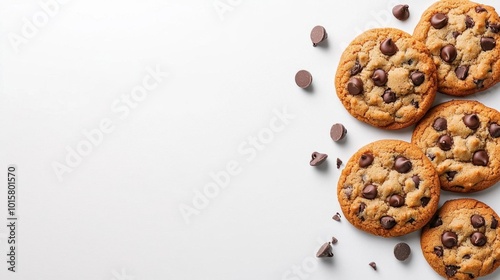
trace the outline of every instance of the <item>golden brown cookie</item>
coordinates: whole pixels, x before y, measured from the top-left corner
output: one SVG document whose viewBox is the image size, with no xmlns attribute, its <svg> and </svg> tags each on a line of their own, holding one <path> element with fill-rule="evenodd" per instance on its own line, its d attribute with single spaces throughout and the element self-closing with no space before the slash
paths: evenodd
<svg viewBox="0 0 500 280">
<path fill-rule="evenodd" d="M 377 235 L 385 237 L 400 236 L 420 229 L 430 220 L 437 208 L 440 195 L 439 180 L 434 168 L 425 155 L 413 144 L 397 140 L 380 140 L 363 147 L 351 157 L 343 170 L 337 186 L 337 196 L 344 215 L 349 222 L 359 229 Z"/>
<path fill-rule="evenodd" d="M 431 160 L 439 175 L 442 189 L 450 191 L 468 193 L 482 190 L 491 186 L 500 180 L 500 113 L 494 109 L 485 106 L 479 102 L 466 100 L 457 100 L 444 103 L 432 108 L 429 112 L 416 126 L 412 136 L 412 143 L 416 144 Z"/>
<path fill-rule="evenodd" d="M 466 280 L 474 279 L 492 273 L 500 264 L 500 229 L 498 225 L 499 217 L 488 205 L 473 199 L 458 199 L 447 201 L 438 211 L 429 224 L 424 227 L 421 234 L 421 249 L 426 260 L 435 271 L 447 279 Z"/>
<path fill-rule="evenodd" d="M 351 42 L 342 55 L 336 74 L 335 83 L 337 95 L 349 113 L 359 120 L 377 127 L 385 129 L 400 129 L 416 123 L 427 111 L 432 105 L 437 89 L 437 76 L 435 66 L 425 45 L 401 30 L 389 28 L 367 30 Z"/>
<path fill-rule="evenodd" d="M 495 45 L 500 38 L 500 18 L 493 7 L 464 0 L 441 0 L 429 7 L 422 16 L 414 31 L 414 37 L 424 43 L 430 51 L 437 67 L 438 79 L 438 91 L 455 96 L 463 96 L 482 91 L 496 84 L 500 79 L 500 46 Z"/>
</svg>

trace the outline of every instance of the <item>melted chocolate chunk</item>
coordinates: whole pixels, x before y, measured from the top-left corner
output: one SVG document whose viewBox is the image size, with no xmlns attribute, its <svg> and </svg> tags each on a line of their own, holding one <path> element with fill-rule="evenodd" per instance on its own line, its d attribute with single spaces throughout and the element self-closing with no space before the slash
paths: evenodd
<svg viewBox="0 0 500 280">
<path fill-rule="evenodd" d="M 350 72 L 351 76 L 357 75 L 357 74 L 361 72 L 363 68 L 359 62 L 359 60 L 358 62 L 356 59 L 355 64 L 351 69 Z"/>
</svg>

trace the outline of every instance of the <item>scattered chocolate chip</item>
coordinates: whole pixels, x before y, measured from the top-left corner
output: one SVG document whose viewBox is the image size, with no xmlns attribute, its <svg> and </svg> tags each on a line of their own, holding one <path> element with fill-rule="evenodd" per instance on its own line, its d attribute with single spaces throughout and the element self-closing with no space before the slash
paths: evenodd
<svg viewBox="0 0 500 280">
<path fill-rule="evenodd" d="M 452 34 L 452 36 L 456 39 L 460 34 L 461 36 L 461 33 L 457 31 L 453 31 Z"/>
<path fill-rule="evenodd" d="M 317 166 L 321 164 L 327 159 L 328 155 L 326 154 L 319 153 L 317 152 L 313 152 L 311 156 L 312 160 L 311 158 L 310 165 L 313 166 Z"/>
<path fill-rule="evenodd" d="M 447 151 L 450 150 L 453 144 L 453 139 L 448 135 L 443 135 L 439 137 L 438 141 L 438 145 L 443 151 Z"/>
<path fill-rule="evenodd" d="M 463 256 L 463 259 L 469 259 L 472 257 L 468 254 L 467 254 Z"/>
<path fill-rule="evenodd" d="M 474 79 L 473 81 L 476 85 L 477 88 L 483 88 L 484 86 L 484 80 L 482 79 Z"/>
<path fill-rule="evenodd" d="M 296 83 L 299 87 L 304 89 L 310 86 L 312 82 L 312 76 L 308 71 L 304 70 L 301 70 L 297 72 L 295 76 L 295 81 Z"/>
<path fill-rule="evenodd" d="M 439 216 L 435 216 L 431 219 L 430 223 L 430 227 L 433 228 L 437 227 L 441 225 L 442 225 L 442 221 L 440 217 Z"/>
<path fill-rule="evenodd" d="M 453 232 L 450 231 L 446 231 L 442 234 L 441 238 L 442 244 L 447 248 L 451 248 L 457 245 L 458 239 L 457 235 Z"/>
<path fill-rule="evenodd" d="M 496 45 L 496 42 L 494 38 L 490 37 L 482 37 L 480 40 L 480 44 L 483 51 L 488 51 L 494 49 Z"/>
<path fill-rule="evenodd" d="M 385 103 L 391 103 L 395 102 L 397 98 L 396 99 L 396 94 L 390 89 L 386 89 L 382 97 Z"/>
<path fill-rule="evenodd" d="M 489 23 L 488 26 L 493 33 L 499 33 L 500 31 L 500 24 L 493 24 Z"/>
<path fill-rule="evenodd" d="M 491 228 L 492 229 L 496 229 L 498 226 L 498 222 L 496 218 L 494 217 L 492 217 Z"/>
<path fill-rule="evenodd" d="M 481 6 L 476 6 L 475 9 L 476 13 L 488 12 L 487 11 L 487 10 Z"/>
<path fill-rule="evenodd" d="M 475 152 L 474 152 L 473 156 L 472 163 L 477 166 L 487 166 L 489 161 L 489 157 L 486 151 L 484 150 L 479 150 Z"/>
<path fill-rule="evenodd" d="M 447 120 L 445 118 L 441 118 L 441 117 L 435 120 L 433 124 L 433 128 L 437 131 L 442 131 L 447 129 Z"/>
<path fill-rule="evenodd" d="M 372 79 L 373 81 L 376 86 L 383 86 L 387 83 L 388 79 L 387 73 L 382 69 L 376 69 L 373 74 L 372 77 Z"/>
<path fill-rule="evenodd" d="M 410 102 L 415 108 L 417 108 L 418 110 L 419 106 L 419 102 L 417 102 L 413 100 Z"/>
<path fill-rule="evenodd" d="M 333 257 L 332 247 L 330 243 L 331 242 L 326 242 L 328 243 L 325 243 L 321 246 L 316 255 L 319 258 L 329 257 Z"/>
<path fill-rule="evenodd" d="M 332 125 L 330 132 L 330 137 L 331 135 L 332 140 L 336 142 L 341 140 L 344 139 L 347 133 L 347 131 L 343 125 L 339 123 L 335 123 L 337 124 Z"/>
<path fill-rule="evenodd" d="M 448 181 L 452 181 L 458 172 L 456 171 L 448 171 L 445 173 Z"/>
<path fill-rule="evenodd" d="M 359 160 L 359 165 L 361 168 L 365 168 L 371 165 L 374 159 L 373 155 L 368 153 L 366 153 L 362 155 Z"/>
<path fill-rule="evenodd" d="M 394 194 L 388 198 L 388 202 L 390 206 L 395 207 L 399 207 L 403 206 L 405 202 L 405 198 L 403 196 L 396 194 Z"/>
<path fill-rule="evenodd" d="M 471 223 L 474 228 L 479 228 L 485 225 L 485 221 L 483 217 L 481 215 L 473 214 L 470 219 Z"/>
<path fill-rule="evenodd" d="M 406 158 L 402 156 L 398 156 L 395 161 L 394 166 L 394 168 L 397 172 L 402 173 L 406 173 L 410 171 L 412 167 L 412 165 L 411 161 Z"/>
<path fill-rule="evenodd" d="M 342 162 L 338 157 L 336 162 L 337 166 L 337 169 L 339 169 L 342 164 Z"/>
<path fill-rule="evenodd" d="M 434 252 L 436 256 L 441 257 L 443 256 L 443 247 L 441 246 L 435 246 L 434 248 Z"/>
<path fill-rule="evenodd" d="M 490 133 L 491 137 L 496 138 L 500 137 L 500 125 L 499 125 L 496 123 L 491 123 L 489 127 L 489 135 Z"/>
<path fill-rule="evenodd" d="M 418 86 L 422 84 L 425 80 L 425 76 L 422 72 L 418 71 L 413 71 L 415 72 L 411 73 L 410 78 L 415 86 Z"/>
<path fill-rule="evenodd" d="M 373 199 L 377 196 L 378 190 L 377 192 L 377 187 L 371 184 L 369 184 L 364 187 L 362 191 L 362 196 L 365 198 L 369 199 Z"/>
<path fill-rule="evenodd" d="M 466 15 L 465 24 L 466 24 L 466 28 L 470 28 L 474 27 L 475 23 L 473 19 L 468 15 Z"/>
<path fill-rule="evenodd" d="M 483 233 L 479 232 L 474 232 L 470 237 L 470 239 L 471 243 L 475 246 L 481 247 L 485 245 L 487 243 L 487 239 L 485 235 Z"/>
<path fill-rule="evenodd" d="M 452 277 L 456 274 L 458 269 L 460 268 L 459 266 L 451 265 L 447 265 L 445 268 L 446 275 L 450 277 Z"/>
<path fill-rule="evenodd" d="M 363 83 L 361 79 L 357 77 L 351 77 L 347 85 L 348 91 L 351 95 L 358 95 L 362 93 L 363 91 Z"/>
<path fill-rule="evenodd" d="M 398 259 L 400 261 L 405 261 L 409 257 L 411 253 L 411 249 L 409 245 L 406 243 L 402 242 L 397 244 L 396 244 L 394 248 L 394 254 L 397 260 Z"/>
<path fill-rule="evenodd" d="M 315 47 L 320 43 L 326 39 L 327 39 L 328 36 L 326 31 L 324 27 L 318 25 L 313 28 L 311 32 L 310 37 L 314 47 Z"/>
<path fill-rule="evenodd" d="M 393 228 L 396 224 L 396 222 L 394 218 L 390 216 L 383 216 L 380 220 L 380 222 L 383 228 L 388 230 Z"/>
<path fill-rule="evenodd" d="M 467 114 L 469 115 L 465 115 L 462 119 L 465 125 L 469 128 L 473 130 L 475 130 L 480 127 L 480 122 L 479 117 L 475 114 Z"/>
<path fill-rule="evenodd" d="M 441 13 L 437 13 L 431 17 L 431 24 L 434 28 L 439 29 L 440 29 L 446 26 L 448 22 L 448 18 L 445 14 Z"/>
<path fill-rule="evenodd" d="M 363 68 L 359 62 L 359 61 L 356 60 L 354 65 L 351 69 L 350 72 L 351 76 L 357 75 L 357 74 L 361 72 Z"/>
<path fill-rule="evenodd" d="M 465 80 L 467 78 L 469 69 L 469 66 L 465 65 L 461 65 L 463 66 L 460 66 L 455 69 L 455 73 L 458 79 L 463 80 Z"/>
<path fill-rule="evenodd" d="M 332 238 L 331 243 L 334 244 L 338 243 L 338 239 L 332 236 Z"/>
<path fill-rule="evenodd" d="M 366 204 L 362 202 L 361 202 L 358 209 L 358 213 L 357 213 L 358 215 L 362 213 L 363 213 L 366 208 Z"/>
<path fill-rule="evenodd" d="M 340 222 L 341 218 L 340 220 L 341 217 L 339 213 L 337 212 L 336 214 L 332 216 L 332 219 L 338 222 Z"/>
<path fill-rule="evenodd" d="M 441 49 L 440 56 L 445 62 L 450 63 L 451 63 L 456 59 L 457 55 L 457 51 L 455 47 L 452 45 L 450 44 L 445 46 Z"/>
<path fill-rule="evenodd" d="M 423 197 L 419 200 L 421 201 L 421 205 L 422 207 L 426 207 L 430 201 L 432 199 L 428 197 Z"/>
<path fill-rule="evenodd" d="M 374 262 L 370 262 L 369 264 L 376 272 L 377 268 L 376 263 Z"/>
<path fill-rule="evenodd" d="M 381 43 L 380 48 L 381 52 L 385 55 L 391 56 L 393 55 L 399 50 L 396 45 L 391 38 L 387 38 L 389 39 L 386 39 Z"/>
<path fill-rule="evenodd" d="M 393 7 L 392 12 L 395 18 L 396 18 L 399 20 L 404 21 L 408 19 L 410 15 L 409 10 L 409 6 L 407 5 L 397 5 Z"/>
<path fill-rule="evenodd" d="M 414 182 L 416 190 L 417 189 L 418 189 L 420 184 L 420 180 L 421 181 L 418 175 L 413 175 L 412 178 L 413 183 Z"/>
</svg>

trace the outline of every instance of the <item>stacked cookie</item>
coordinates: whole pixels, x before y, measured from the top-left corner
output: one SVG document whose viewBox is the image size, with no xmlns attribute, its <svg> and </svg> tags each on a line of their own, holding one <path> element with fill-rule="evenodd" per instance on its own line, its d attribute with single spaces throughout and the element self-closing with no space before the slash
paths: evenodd
<svg viewBox="0 0 500 280">
<path fill-rule="evenodd" d="M 460 193 L 469 193 L 483 190 L 496 184 L 500 179 L 500 113 L 474 100 L 449 101 L 431 108 L 437 91 L 454 96 L 466 96 L 488 89 L 500 81 L 500 47 L 495 44 L 500 38 L 500 19 L 494 8 L 464 0 L 441 0 L 425 11 L 412 36 L 400 30 L 387 28 L 369 30 L 354 39 L 342 55 L 335 79 L 337 95 L 348 112 L 358 120 L 382 129 L 399 129 L 416 124 L 410 143 L 393 140 L 383 140 L 368 144 L 351 157 L 338 181 L 337 194 L 342 211 L 349 222 L 361 230 L 384 237 L 400 236 L 422 228 L 421 245 L 425 258 L 438 273 L 447 279 L 471 279 L 491 273 L 500 265 L 500 230 L 498 226 L 498 215 L 484 203 L 467 198 L 448 201 L 438 210 L 440 189 Z"/>
</svg>

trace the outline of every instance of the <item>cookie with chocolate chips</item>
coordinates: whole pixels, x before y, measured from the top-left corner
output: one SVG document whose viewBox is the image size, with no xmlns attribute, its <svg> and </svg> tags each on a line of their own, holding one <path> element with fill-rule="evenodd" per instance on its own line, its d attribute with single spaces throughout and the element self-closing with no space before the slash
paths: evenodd
<svg viewBox="0 0 500 280">
<path fill-rule="evenodd" d="M 375 235 L 386 237 L 400 236 L 420 229 L 430 220 L 437 208 L 440 195 L 439 178 L 432 164 L 418 148 L 412 144 L 397 140 L 380 140 L 363 147 L 350 158 L 340 177 L 337 188 L 337 196 L 342 210 L 346 219 L 357 228 Z"/>
<path fill-rule="evenodd" d="M 500 229 L 498 225 L 499 217 L 488 205 L 473 199 L 457 199 L 445 202 L 432 219 L 423 229 L 421 235 L 421 249 L 426 260 L 435 271 L 446 279 L 468 280 L 477 278 L 492 273 L 500 264 Z"/>
<path fill-rule="evenodd" d="M 422 16 L 414 31 L 414 37 L 424 43 L 430 51 L 437 68 L 438 78 L 438 91 L 447 94 L 457 96 L 464 96 L 488 89 L 500 80 L 500 44 L 496 47 L 496 43 L 500 38 L 500 18 L 493 7 L 464 0 L 440 0 L 427 9 Z"/>
<path fill-rule="evenodd" d="M 497 158 L 500 153 L 500 113 L 494 109 L 485 106 L 479 102 L 466 100 L 456 100 L 443 103 L 433 108 L 429 112 L 416 126 L 412 136 L 412 142 L 420 148 L 429 158 L 435 167 L 439 176 L 442 190 L 467 193 L 483 190 L 493 185 L 500 180 L 500 164 Z"/>
<path fill-rule="evenodd" d="M 336 74 L 335 81 L 337 95 L 349 113 L 359 120 L 379 128 L 388 129 L 400 129 L 414 124 L 427 112 L 434 100 L 437 88 L 437 76 L 435 66 L 425 45 L 401 30 L 389 28 L 367 30 L 351 42 L 342 55 Z"/>
</svg>

